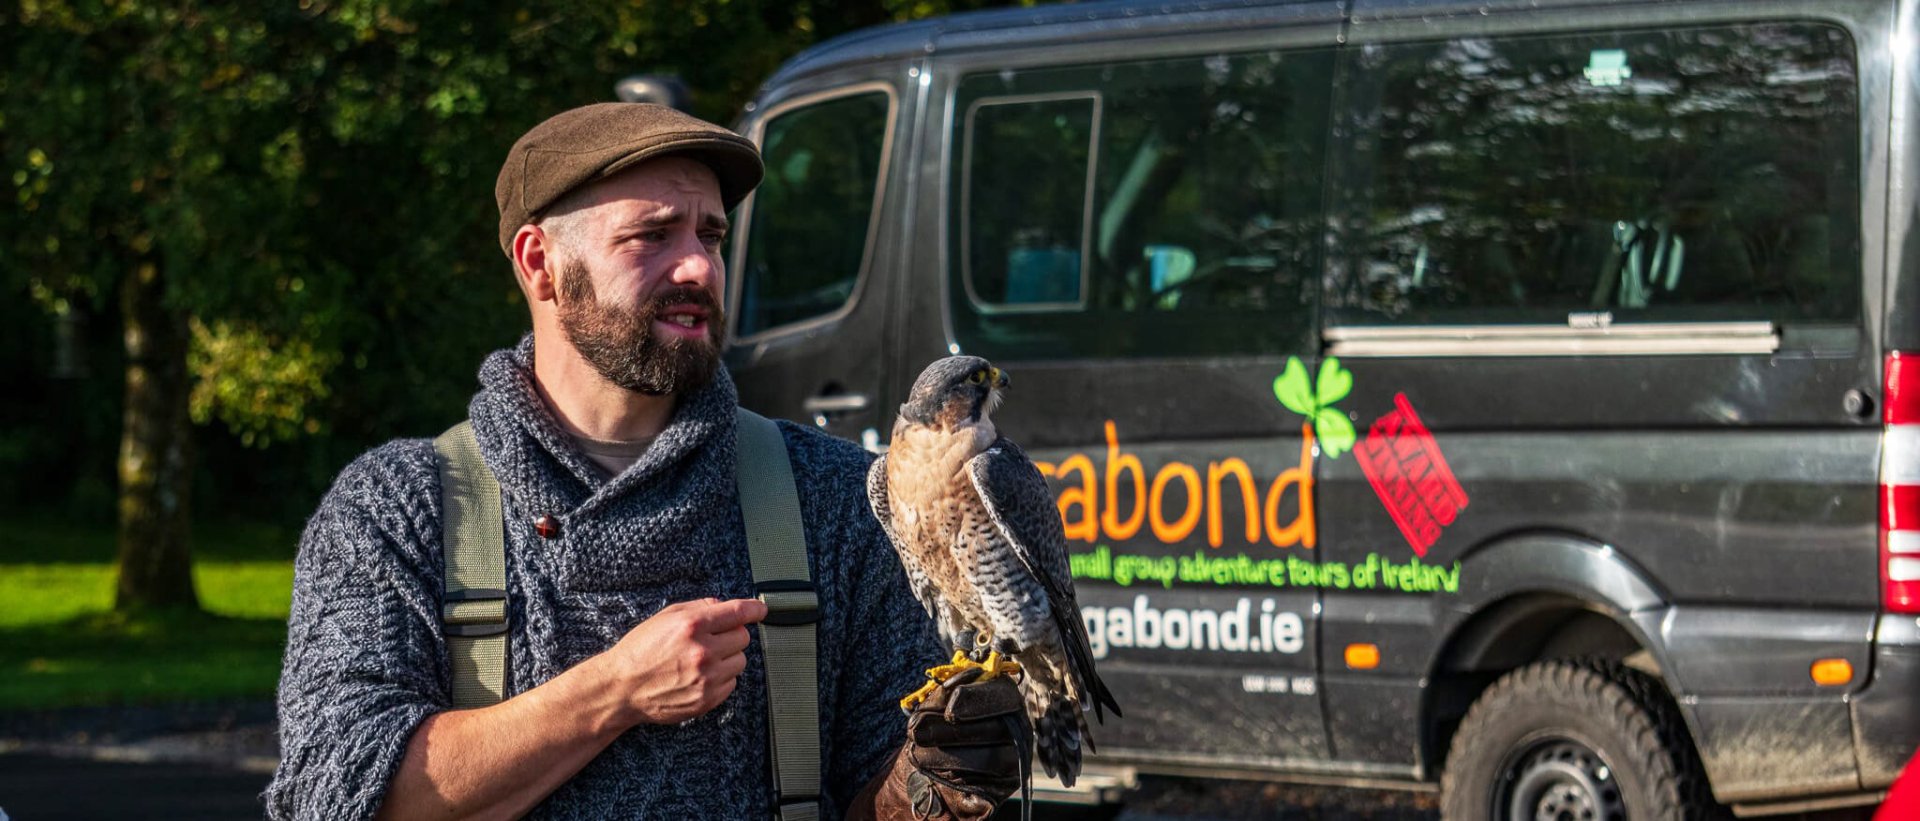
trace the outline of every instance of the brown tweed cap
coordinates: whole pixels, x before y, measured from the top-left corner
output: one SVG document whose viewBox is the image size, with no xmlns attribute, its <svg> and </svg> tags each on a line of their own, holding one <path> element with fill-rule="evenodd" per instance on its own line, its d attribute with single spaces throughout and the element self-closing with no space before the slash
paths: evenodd
<svg viewBox="0 0 1920 821">
<path fill-rule="evenodd" d="M 500 211 L 499 240 L 503 251 L 511 255 L 512 238 L 521 226 L 538 218 L 544 210 L 573 189 L 663 155 L 684 155 L 706 164 L 717 176 L 725 208 L 732 209 L 762 180 L 763 169 L 757 148 L 746 137 L 662 105 L 631 103 L 600 103 L 572 109 L 554 116 L 531 129 L 514 144 L 496 182 L 496 202 Z"/>
</svg>

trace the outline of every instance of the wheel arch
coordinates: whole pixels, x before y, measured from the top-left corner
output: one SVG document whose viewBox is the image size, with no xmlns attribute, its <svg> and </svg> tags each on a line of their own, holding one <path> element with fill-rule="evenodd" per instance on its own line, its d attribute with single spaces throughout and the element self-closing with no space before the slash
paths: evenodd
<svg viewBox="0 0 1920 821">
<path fill-rule="evenodd" d="M 1641 625 L 1658 622 L 1647 617 L 1668 607 L 1668 600 L 1639 568 L 1612 546 L 1577 534 L 1538 531 L 1512 534 L 1493 540 L 1461 557 L 1461 588 L 1439 625 L 1442 638 L 1429 664 L 1428 684 L 1423 693 L 1421 759 L 1427 770 L 1439 773 L 1461 717 L 1486 688 L 1507 671 L 1547 658 L 1603 658 L 1643 670 L 1676 692 L 1665 670 L 1663 642 Z"/>
</svg>

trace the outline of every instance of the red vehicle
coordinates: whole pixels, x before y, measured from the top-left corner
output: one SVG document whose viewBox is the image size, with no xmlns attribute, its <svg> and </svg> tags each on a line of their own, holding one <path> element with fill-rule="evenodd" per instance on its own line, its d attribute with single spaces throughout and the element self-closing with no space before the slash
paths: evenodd
<svg viewBox="0 0 1920 821">
<path fill-rule="evenodd" d="M 1920 818 L 1920 767 L 1915 766 L 1920 763 L 1920 752 L 1917 752 L 1914 758 L 1908 762 L 1901 774 L 1892 786 L 1886 799 L 1880 807 L 1875 817 L 1876 821 L 1902 821 L 1909 819 Z"/>
</svg>

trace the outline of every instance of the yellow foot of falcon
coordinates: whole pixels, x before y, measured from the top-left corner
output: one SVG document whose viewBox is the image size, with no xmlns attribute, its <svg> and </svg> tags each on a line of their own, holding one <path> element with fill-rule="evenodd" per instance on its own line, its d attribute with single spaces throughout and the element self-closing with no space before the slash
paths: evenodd
<svg viewBox="0 0 1920 821">
<path fill-rule="evenodd" d="M 957 650 L 949 663 L 927 669 L 928 682 L 899 702 L 902 710 L 909 710 L 925 701 L 943 682 L 965 671 L 977 668 L 983 671 L 977 680 L 984 681 L 1003 675 L 1021 673 L 1021 667 L 1017 662 L 1003 658 L 995 651 L 990 651 L 985 662 L 974 662 L 965 651 Z"/>
</svg>

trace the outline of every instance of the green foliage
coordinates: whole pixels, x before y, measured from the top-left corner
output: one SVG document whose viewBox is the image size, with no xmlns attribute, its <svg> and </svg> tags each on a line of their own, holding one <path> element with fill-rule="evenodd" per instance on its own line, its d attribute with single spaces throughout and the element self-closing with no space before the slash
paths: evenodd
<svg viewBox="0 0 1920 821">
<path fill-rule="evenodd" d="M 194 342 L 188 362 L 197 379 L 189 403 L 195 421 L 203 424 L 216 417 L 222 419 L 240 438 L 244 445 L 265 445 L 274 439 L 288 439 L 301 432 L 318 433 L 321 421 L 307 415 L 307 408 L 330 393 L 324 377 L 339 358 L 336 352 L 318 350 L 309 340 L 292 340 L 279 344 L 258 329 L 219 321 L 211 328 L 197 319 L 190 324 Z"/>
<path fill-rule="evenodd" d="M 519 294 L 494 242 L 493 181 L 509 144 L 534 123 L 567 107 L 610 99 L 613 81 L 640 71 L 678 73 L 696 90 L 696 113 L 726 123 L 778 63 L 809 45 L 854 28 L 999 3 L 983 2 L 696 0 L 690 3 L 609 3 L 584 0 L 450 4 L 425 0 L 309 0 L 262 5 L 115 0 L 25 0 L 0 9 L 0 191 L 13 215 L 0 223 L 0 289 L 24 295 L 48 315 L 79 314 L 94 347 L 117 348 L 114 298 L 120 277 L 152 264 L 174 313 L 195 320 L 193 416 L 232 433 L 200 442 L 213 474 L 199 505 L 275 483 L 298 490 L 286 506 L 305 509 L 346 458 L 382 439 L 435 432 L 462 415 L 483 353 L 512 343 L 527 321 Z M 119 360 L 100 356 L 86 395 L 119 396 Z M 48 453 L 15 448 L 25 464 L 0 451 L 0 468 L 46 472 Z M 90 473 L 111 484 L 112 466 L 102 463 Z M 111 440 L 85 453 L 115 453 Z M 274 456 L 250 456 L 272 441 Z"/>
</svg>

